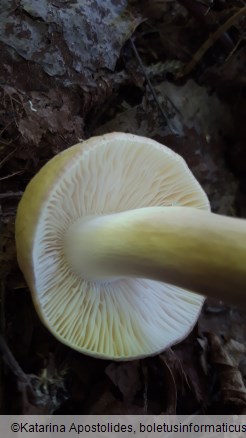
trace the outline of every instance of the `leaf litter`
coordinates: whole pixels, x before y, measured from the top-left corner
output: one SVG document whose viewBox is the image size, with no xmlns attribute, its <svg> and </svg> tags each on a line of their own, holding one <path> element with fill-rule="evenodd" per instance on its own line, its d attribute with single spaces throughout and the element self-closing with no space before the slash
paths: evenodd
<svg viewBox="0 0 246 438">
<path fill-rule="evenodd" d="M 0 6 L 0 44 L 2 61 L 0 67 L 0 218 L 1 249 L 0 290 L 1 353 L 3 360 L 0 383 L 1 393 L 1 413 L 121 414 L 245 413 L 245 349 L 246 329 L 245 312 L 208 299 L 197 325 L 186 340 L 156 357 L 132 362 L 114 363 L 83 356 L 58 343 L 41 324 L 33 308 L 29 292 L 17 265 L 14 240 L 14 221 L 17 205 L 27 183 L 45 162 L 60 151 L 92 135 L 113 131 L 129 132 L 150 137 L 170 147 L 184 157 L 189 166 L 208 194 L 214 212 L 246 218 L 245 117 L 245 18 L 241 1 L 217 2 L 138 0 L 68 2 L 52 1 L 22 0 L 18 2 L 3 0 Z"/>
</svg>

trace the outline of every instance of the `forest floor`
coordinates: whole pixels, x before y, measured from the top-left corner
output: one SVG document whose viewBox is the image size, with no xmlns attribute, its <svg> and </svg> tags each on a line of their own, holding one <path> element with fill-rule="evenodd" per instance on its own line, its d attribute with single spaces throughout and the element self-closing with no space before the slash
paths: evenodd
<svg viewBox="0 0 246 438">
<path fill-rule="evenodd" d="M 82 7 L 78 1 L 24 0 L 16 1 L 2 0 L 0 7 L 0 225 L 1 240 L 0 259 L 0 348 L 2 359 L 0 374 L 0 407 L 2 413 L 117 414 L 142 414 L 245 413 L 246 405 L 246 316 L 244 311 L 207 299 L 197 325 L 187 339 L 157 356 L 136 361 L 115 363 L 84 356 L 62 345 L 44 328 L 35 312 L 28 289 L 16 260 L 14 225 L 17 205 L 28 182 L 51 157 L 72 145 L 92 136 L 115 131 L 128 132 L 152 138 L 166 145 L 184 157 L 193 173 L 208 195 L 213 211 L 222 214 L 246 218 L 246 43 L 246 5 L 244 0 L 155 0 L 83 1 Z"/>
</svg>

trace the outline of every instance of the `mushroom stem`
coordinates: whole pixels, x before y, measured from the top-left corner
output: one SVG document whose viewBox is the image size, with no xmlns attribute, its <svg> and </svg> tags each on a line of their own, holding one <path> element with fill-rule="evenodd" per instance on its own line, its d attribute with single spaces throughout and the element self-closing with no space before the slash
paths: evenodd
<svg viewBox="0 0 246 438">
<path fill-rule="evenodd" d="M 88 278 L 107 281 L 111 278 L 124 277 L 141 277 L 166 282 L 200 294 L 216 298 L 233 304 L 245 306 L 246 278 L 246 220 L 222 216 L 209 212 L 189 207 L 173 207 L 150 207 L 104 216 L 82 218 L 69 228 L 66 238 L 69 245 L 67 256 L 74 269 Z"/>
</svg>

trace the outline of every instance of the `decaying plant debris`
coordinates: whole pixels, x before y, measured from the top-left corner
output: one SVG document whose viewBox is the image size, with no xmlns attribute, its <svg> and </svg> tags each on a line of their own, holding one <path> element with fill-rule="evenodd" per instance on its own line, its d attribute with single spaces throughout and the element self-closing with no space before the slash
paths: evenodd
<svg viewBox="0 0 246 438">
<path fill-rule="evenodd" d="M 197 326 L 185 341 L 157 357 L 126 363 L 111 363 L 82 356 L 58 343 L 41 324 L 33 308 L 28 290 L 16 262 L 14 235 L 14 222 L 17 204 L 28 181 L 48 159 L 68 147 L 93 135 L 114 131 L 130 132 L 150 137 L 167 145 L 184 157 L 195 175 L 208 194 L 213 210 L 223 214 L 246 217 L 246 134 L 245 125 L 246 49 L 245 44 L 246 10 L 244 1 L 152 0 L 137 1 L 84 1 L 82 6 L 76 1 L 4 0 L 0 6 L 0 187 L 1 264 L 0 269 L 1 305 L 1 325 L 0 348 L 2 358 L 0 388 L 1 413 L 126 414 L 195 413 L 244 413 L 246 404 L 245 387 L 245 350 L 246 328 L 245 313 L 216 302 L 207 301 Z"/>
</svg>

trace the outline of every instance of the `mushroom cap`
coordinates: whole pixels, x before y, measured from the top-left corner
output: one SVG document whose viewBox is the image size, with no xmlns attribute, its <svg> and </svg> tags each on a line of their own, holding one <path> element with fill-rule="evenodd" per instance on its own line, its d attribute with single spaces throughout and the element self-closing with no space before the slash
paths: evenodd
<svg viewBox="0 0 246 438">
<path fill-rule="evenodd" d="M 90 139 L 71 147 L 51 159 L 36 175 L 29 183 L 19 204 L 16 219 L 16 241 L 18 262 L 31 291 L 34 304 L 42 321 L 55 337 L 68 346 L 80 352 L 104 359 L 127 360 L 153 355 L 184 339 L 192 329 L 197 320 L 205 297 L 171 285 L 148 279 L 124 278 L 109 282 L 89 281 L 75 274 L 64 255 L 64 236 L 70 225 L 83 216 L 100 215 L 146 207 L 174 205 L 187 206 L 209 210 L 209 203 L 206 195 L 182 158 L 168 148 L 150 139 L 130 134 L 112 133 Z"/>
</svg>

